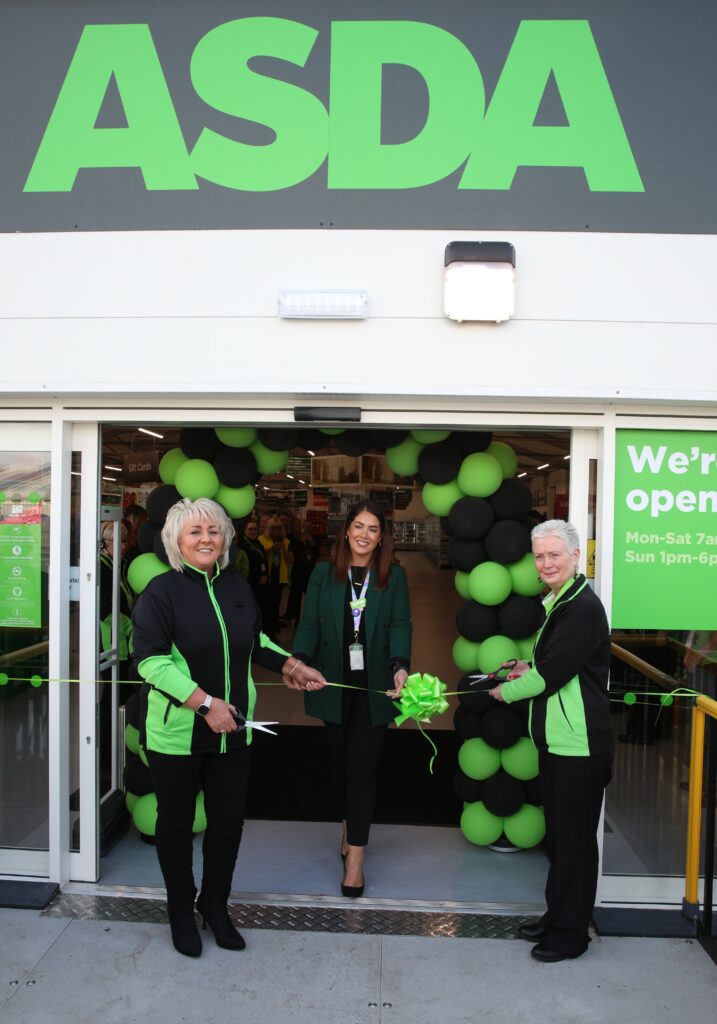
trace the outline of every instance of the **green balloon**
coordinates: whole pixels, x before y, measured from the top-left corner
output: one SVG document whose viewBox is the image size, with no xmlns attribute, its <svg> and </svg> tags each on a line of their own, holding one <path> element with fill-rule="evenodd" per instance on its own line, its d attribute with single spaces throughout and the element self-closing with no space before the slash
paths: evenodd
<svg viewBox="0 0 717 1024">
<path fill-rule="evenodd" d="M 527 781 L 534 778 L 538 775 L 538 752 L 531 738 L 523 736 L 511 747 L 500 751 L 500 758 L 503 769 L 510 775 L 522 781 Z"/>
<path fill-rule="evenodd" d="M 503 479 L 503 474 L 500 462 L 492 455 L 487 452 L 476 452 L 466 456 L 461 465 L 458 476 L 458 484 L 465 495 L 477 497 L 487 497 L 493 494 L 499 487 Z"/>
<path fill-rule="evenodd" d="M 328 436 L 337 436 L 345 432 L 345 428 L 319 428 L 320 432 Z"/>
<path fill-rule="evenodd" d="M 422 492 L 422 500 L 427 510 L 432 514 L 438 516 L 448 515 L 453 505 L 464 496 L 456 481 L 452 481 L 445 484 L 433 484 L 429 482 L 425 483 Z"/>
<path fill-rule="evenodd" d="M 215 428 L 216 436 L 228 447 L 238 448 L 250 446 L 257 439 L 257 430 L 253 428 L 221 427 Z"/>
<path fill-rule="evenodd" d="M 515 641 L 518 648 L 520 660 L 529 661 L 533 661 L 533 654 L 537 633 L 529 637 Z"/>
<path fill-rule="evenodd" d="M 517 455 L 510 445 L 500 441 L 493 441 L 485 451 L 490 454 L 499 462 L 502 470 L 502 474 L 504 479 L 513 477 L 516 472 L 518 463 Z"/>
<path fill-rule="evenodd" d="M 131 816 L 139 798 L 137 795 L 133 794 L 128 791 L 125 795 L 125 804 L 128 811 Z"/>
<path fill-rule="evenodd" d="M 456 571 L 454 579 L 455 588 L 458 594 L 465 600 L 470 600 L 469 581 L 469 574 L 461 571 Z"/>
<path fill-rule="evenodd" d="M 279 471 L 285 466 L 289 454 L 288 450 L 276 452 L 264 446 L 262 442 L 258 439 L 248 446 L 250 451 L 254 454 L 256 460 L 258 472 L 266 475 L 270 475 Z"/>
<path fill-rule="evenodd" d="M 521 560 L 508 566 L 508 570 L 512 583 L 512 590 L 516 593 L 523 596 L 535 596 L 543 592 L 545 586 L 539 578 L 532 553 L 527 552 Z"/>
<path fill-rule="evenodd" d="M 155 793 L 149 793 L 139 798 L 134 807 L 132 814 L 133 821 L 138 830 L 144 835 L 153 836 L 156 834 L 157 813 L 157 801 Z"/>
<path fill-rule="evenodd" d="M 184 453 L 181 448 L 177 447 L 167 451 L 160 461 L 159 466 L 159 476 L 163 483 L 173 485 L 175 481 L 176 474 L 178 469 L 184 462 L 188 461 L 188 457 Z"/>
<path fill-rule="evenodd" d="M 163 562 L 151 551 L 140 555 L 133 559 L 129 566 L 127 577 L 130 586 L 137 594 L 141 593 L 154 577 L 170 570 L 170 566 Z"/>
<path fill-rule="evenodd" d="M 511 575 L 505 567 L 495 562 L 484 562 L 471 569 L 468 586 L 471 598 L 483 605 L 494 606 L 504 602 L 511 592 Z"/>
<path fill-rule="evenodd" d="M 466 806 L 461 816 L 460 827 L 465 838 L 476 845 L 487 846 L 497 841 L 503 831 L 503 819 L 491 813 L 482 801 L 477 801 Z"/>
<path fill-rule="evenodd" d="M 661 695 L 660 701 L 661 705 L 665 707 L 670 707 L 674 702 L 673 694 L 665 693 Z"/>
<path fill-rule="evenodd" d="M 388 448 L 386 452 L 387 463 L 393 472 L 401 476 L 410 476 L 418 473 L 418 458 L 424 446 L 410 436 L 397 445 Z"/>
<path fill-rule="evenodd" d="M 451 430 L 429 429 L 418 429 L 410 431 L 410 436 L 415 440 L 424 445 L 437 443 L 445 440 L 450 436 Z"/>
<path fill-rule="evenodd" d="M 625 692 L 623 699 L 625 705 L 630 706 L 634 705 L 637 700 L 636 694 L 632 692 Z"/>
<path fill-rule="evenodd" d="M 481 643 L 477 666 L 481 673 L 489 673 L 494 672 L 500 667 L 502 663 L 513 659 L 518 660 L 519 654 L 518 648 L 514 641 L 503 635 L 495 635 L 487 638 Z"/>
<path fill-rule="evenodd" d="M 219 479 L 213 465 L 205 459 L 189 459 L 177 468 L 174 485 L 182 497 L 188 498 L 193 501 L 199 498 L 213 498 L 220 485 Z"/>
<path fill-rule="evenodd" d="M 460 636 L 453 643 L 452 655 L 455 665 L 464 673 L 475 671 L 479 663 L 479 643 L 471 641 L 464 637 Z"/>
<path fill-rule="evenodd" d="M 129 751 L 133 754 L 139 754 L 139 732 L 137 728 L 128 723 L 125 726 L 124 736 L 125 744 Z"/>
<path fill-rule="evenodd" d="M 220 485 L 213 499 L 222 505 L 231 519 L 238 519 L 247 516 L 254 508 L 256 497 L 254 489 L 252 485 L 236 488 Z"/>
<path fill-rule="evenodd" d="M 41 495 L 37 491 L 33 491 L 28 494 L 28 502 L 34 504 L 39 503 L 42 499 Z"/>
<path fill-rule="evenodd" d="M 459 767 L 470 779 L 482 780 L 490 777 L 499 770 L 501 761 L 501 752 L 490 746 L 480 737 L 464 740 L 459 750 L 458 757 Z"/>
<path fill-rule="evenodd" d="M 207 821 L 204 802 L 204 794 L 201 790 L 196 799 L 195 810 L 195 815 L 192 828 L 193 832 L 197 833 L 205 831 L 207 827 Z"/>
<path fill-rule="evenodd" d="M 516 846 L 522 848 L 528 848 L 536 846 L 543 839 L 546 830 L 544 813 L 539 807 L 526 803 L 514 814 L 504 819 L 503 827 L 507 838 Z"/>
</svg>

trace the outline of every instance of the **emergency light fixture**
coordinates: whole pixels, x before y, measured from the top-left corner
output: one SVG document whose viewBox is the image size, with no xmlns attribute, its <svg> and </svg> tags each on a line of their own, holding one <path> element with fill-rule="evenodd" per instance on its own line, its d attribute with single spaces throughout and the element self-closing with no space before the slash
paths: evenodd
<svg viewBox="0 0 717 1024">
<path fill-rule="evenodd" d="M 349 289 L 297 290 L 281 289 L 278 298 L 278 316 L 284 318 L 335 319 L 364 319 L 368 317 L 368 292 L 364 290 Z"/>
<path fill-rule="evenodd" d="M 512 244 L 505 242 L 489 242 L 457 241 L 448 244 L 445 251 L 444 288 L 444 313 L 447 318 L 457 321 L 490 321 L 499 323 L 510 318 L 515 313 L 515 250 Z"/>
</svg>

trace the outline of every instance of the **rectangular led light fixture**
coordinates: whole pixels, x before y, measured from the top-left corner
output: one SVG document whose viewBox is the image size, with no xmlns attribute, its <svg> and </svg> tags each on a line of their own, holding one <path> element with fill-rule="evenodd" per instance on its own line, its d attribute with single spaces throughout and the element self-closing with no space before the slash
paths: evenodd
<svg viewBox="0 0 717 1024">
<path fill-rule="evenodd" d="M 364 319 L 368 317 L 368 294 L 367 290 L 346 289 L 300 290 L 280 289 L 278 297 L 278 316 L 284 318 L 335 319 Z"/>
<path fill-rule="evenodd" d="M 510 318 L 515 313 L 515 250 L 512 244 L 504 242 L 483 242 L 462 241 L 450 243 L 446 248 L 444 263 L 444 312 L 446 317 L 458 321 L 490 321 L 499 323 Z"/>
</svg>

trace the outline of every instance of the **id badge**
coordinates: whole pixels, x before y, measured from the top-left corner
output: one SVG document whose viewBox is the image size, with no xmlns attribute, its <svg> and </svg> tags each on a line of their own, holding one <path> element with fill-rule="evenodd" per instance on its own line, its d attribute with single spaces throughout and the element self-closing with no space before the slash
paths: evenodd
<svg viewBox="0 0 717 1024">
<path fill-rule="evenodd" d="M 364 670 L 364 655 L 363 646 L 357 642 L 349 646 L 350 668 L 353 671 Z"/>
</svg>

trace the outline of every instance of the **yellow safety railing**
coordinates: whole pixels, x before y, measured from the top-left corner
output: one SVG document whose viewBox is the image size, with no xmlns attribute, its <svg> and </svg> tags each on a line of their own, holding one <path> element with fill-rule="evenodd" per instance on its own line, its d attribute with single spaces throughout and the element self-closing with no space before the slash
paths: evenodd
<svg viewBox="0 0 717 1024">
<path fill-rule="evenodd" d="M 685 895 L 683 901 L 683 914 L 694 919 L 699 914 L 699 899 L 698 894 L 703 781 L 703 775 L 705 744 L 705 721 L 707 716 L 717 720 L 717 701 L 701 694 L 696 698 L 692 714 L 691 748 L 689 781 L 687 840 L 685 883 Z M 705 875 L 705 919 L 711 921 L 711 896 L 712 888 L 711 879 L 714 867 L 714 859 L 708 849 L 706 858 Z M 714 808 L 710 808 L 710 813 L 714 814 Z"/>
</svg>

